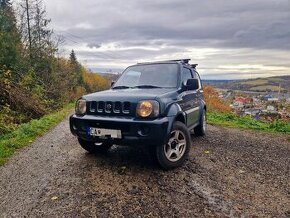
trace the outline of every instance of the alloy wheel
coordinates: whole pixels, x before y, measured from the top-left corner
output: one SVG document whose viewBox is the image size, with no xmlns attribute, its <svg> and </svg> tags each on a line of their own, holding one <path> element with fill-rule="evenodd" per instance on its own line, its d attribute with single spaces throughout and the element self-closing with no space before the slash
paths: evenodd
<svg viewBox="0 0 290 218">
<path fill-rule="evenodd" d="M 187 145 L 186 138 L 183 132 L 179 130 L 175 130 L 171 132 L 170 138 L 167 144 L 164 145 L 164 149 L 165 155 L 168 160 L 172 162 L 175 162 L 179 160 L 184 155 L 186 148 Z"/>
</svg>

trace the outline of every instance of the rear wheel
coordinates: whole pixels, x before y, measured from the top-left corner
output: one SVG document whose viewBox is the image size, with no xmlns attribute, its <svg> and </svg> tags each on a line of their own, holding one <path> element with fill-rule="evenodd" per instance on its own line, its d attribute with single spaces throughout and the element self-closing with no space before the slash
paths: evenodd
<svg viewBox="0 0 290 218">
<path fill-rule="evenodd" d="M 186 126 L 182 123 L 178 121 L 173 124 L 172 132 L 171 130 L 169 141 L 166 144 L 162 145 L 156 147 L 156 151 L 157 157 L 158 162 L 163 169 L 172 169 L 181 166 L 186 161 L 191 145 L 191 140 L 189 132 Z"/>
<path fill-rule="evenodd" d="M 207 124 L 206 123 L 206 110 L 203 110 L 203 114 L 202 112 L 200 119 L 200 123 L 196 128 L 195 126 L 194 131 L 195 135 L 200 136 L 204 136 L 206 133 Z"/>
<path fill-rule="evenodd" d="M 90 153 L 103 153 L 108 151 L 112 145 L 113 144 L 107 143 L 98 143 L 84 140 L 80 138 L 78 138 L 79 143 L 83 149 L 84 149 Z"/>
</svg>

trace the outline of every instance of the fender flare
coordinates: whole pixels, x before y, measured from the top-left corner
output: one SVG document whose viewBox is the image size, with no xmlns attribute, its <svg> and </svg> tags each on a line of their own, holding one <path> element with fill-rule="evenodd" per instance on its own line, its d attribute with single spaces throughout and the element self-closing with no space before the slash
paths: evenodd
<svg viewBox="0 0 290 218">
<path fill-rule="evenodd" d="M 182 110 L 179 104 L 175 103 L 171 104 L 173 105 L 170 105 L 167 111 L 166 116 L 170 117 L 174 117 L 173 122 L 177 120 L 178 120 L 186 124 L 186 115 Z"/>
</svg>

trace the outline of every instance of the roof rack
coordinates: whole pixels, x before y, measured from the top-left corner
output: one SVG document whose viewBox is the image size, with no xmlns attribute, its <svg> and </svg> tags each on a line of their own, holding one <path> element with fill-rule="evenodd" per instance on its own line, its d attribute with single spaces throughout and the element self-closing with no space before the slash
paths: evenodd
<svg viewBox="0 0 290 218">
<path fill-rule="evenodd" d="M 175 60 L 168 60 L 171 61 L 182 62 L 188 64 L 191 59 L 179 59 Z"/>
<path fill-rule="evenodd" d="M 156 63 L 171 62 L 181 62 L 185 64 L 188 64 L 191 59 L 177 59 L 175 60 L 168 60 L 158 61 L 150 62 L 136 63 L 139 64 L 143 64 Z"/>
</svg>

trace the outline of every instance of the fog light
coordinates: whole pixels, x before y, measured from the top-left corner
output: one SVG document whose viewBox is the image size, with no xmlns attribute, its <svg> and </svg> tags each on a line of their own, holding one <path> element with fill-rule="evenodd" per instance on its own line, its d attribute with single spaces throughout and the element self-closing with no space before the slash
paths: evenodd
<svg viewBox="0 0 290 218">
<path fill-rule="evenodd" d="M 139 127 L 138 134 L 141 136 L 148 136 L 150 131 L 150 128 L 147 126 L 143 125 Z"/>
</svg>

